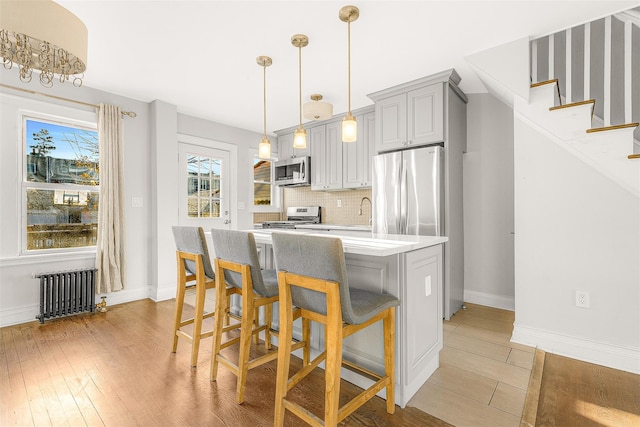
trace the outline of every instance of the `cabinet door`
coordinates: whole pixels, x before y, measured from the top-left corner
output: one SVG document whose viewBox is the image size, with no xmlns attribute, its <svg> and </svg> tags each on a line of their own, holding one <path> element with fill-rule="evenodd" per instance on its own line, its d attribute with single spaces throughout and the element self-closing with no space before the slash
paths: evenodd
<svg viewBox="0 0 640 427">
<path fill-rule="evenodd" d="M 407 115 L 408 119 L 407 126 L 407 141 L 408 145 L 420 145 L 430 143 L 443 141 L 444 118 L 443 91 L 443 84 L 440 83 L 411 91 L 407 95 Z"/>
<path fill-rule="evenodd" d="M 293 133 L 287 133 L 289 134 L 278 135 L 278 158 L 282 160 L 283 159 L 287 159 L 293 157 L 294 152 L 293 145 Z"/>
<path fill-rule="evenodd" d="M 442 347 L 442 309 L 441 305 L 442 297 L 442 244 L 406 253 L 405 260 L 406 280 L 403 284 L 404 294 L 402 304 L 404 319 L 399 320 L 407 327 L 404 344 L 406 351 L 401 352 L 404 358 L 402 364 L 407 371 L 402 373 L 407 378 L 416 378 L 425 368 L 434 355 L 438 353 Z"/>
<path fill-rule="evenodd" d="M 403 93 L 377 101 L 375 106 L 376 114 L 375 121 L 376 125 L 375 138 L 377 152 L 401 148 L 407 140 L 407 94 Z"/>
<path fill-rule="evenodd" d="M 324 163 L 325 171 L 325 189 L 329 190 L 342 188 L 342 174 L 343 170 L 342 163 L 342 158 L 343 144 L 341 136 L 341 121 L 326 124 L 325 145 L 326 146 Z"/>
<path fill-rule="evenodd" d="M 356 142 L 343 144 L 343 188 L 371 188 L 371 178 L 372 160 L 375 147 L 375 113 L 371 112 L 356 117 L 358 124 L 358 138 Z"/>
<path fill-rule="evenodd" d="M 326 167 L 325 162 L 326 158 L 325 151 L 326 151 L 325 144 L 325 125 L 319 125 L 311 128 L 307 130 L 308 134 L 308 138 L 307 145 L 310 149 L 311 161 L 311 190 L 325 190 L 326 174 Z"/>
</svg>

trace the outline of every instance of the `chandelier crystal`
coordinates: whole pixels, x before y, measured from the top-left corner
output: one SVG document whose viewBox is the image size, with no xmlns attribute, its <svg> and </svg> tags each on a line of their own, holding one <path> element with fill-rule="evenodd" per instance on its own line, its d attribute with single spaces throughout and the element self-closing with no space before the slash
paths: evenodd
<svg viewBox="0 0 640 427">
<path fill-rule="evenodd" d="M 87 29 L 77 17 L 58 4 L 50 0 L 26 1 L 4 1 L 0 2 L 0 56 L 5 69 L 12 69 L 14 65 L 18 68 L 20 81 L 28 84 L 32 79 L 34 70 L 38 71 L 41 85 L 45 87 L 52 87 L 54 80 L 58 79 L 62 83 L 71 79 L 74 86 L 81 87 L 86 67 L 87 47 Z"/>
</svg>

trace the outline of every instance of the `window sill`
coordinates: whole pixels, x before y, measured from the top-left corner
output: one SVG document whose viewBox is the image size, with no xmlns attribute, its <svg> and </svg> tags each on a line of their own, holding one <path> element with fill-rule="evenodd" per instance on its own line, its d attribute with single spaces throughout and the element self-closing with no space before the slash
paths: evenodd
<svg viewBox="0 0 640 427">
<path fill-rule="evenodd" d="M 50 254 L 24 254 L 16 257 L 4 258 L 0 258 L 0 267 L 5 267 L 27 265 L 47 263 L 91 259 L 95 259 L 96 253 L 95 249 L 90 251 L 72 252 L 58 252 Z"/>
</svg>

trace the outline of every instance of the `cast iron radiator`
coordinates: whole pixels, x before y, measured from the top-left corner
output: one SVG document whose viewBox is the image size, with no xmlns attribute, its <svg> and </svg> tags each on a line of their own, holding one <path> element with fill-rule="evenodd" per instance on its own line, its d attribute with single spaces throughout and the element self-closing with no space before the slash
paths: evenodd
<svg viewBox="0 0 640 427">
<path fill-rule="evenodd" d="M 40 279 L 40 314 L 35 317 L 43 324 L 45 319 L 64 316 L 71 314 L 83 312 L 94 312 L 95 306 L 95 283 L 97 268 L 90 269 L 45 273 L 41 273 L 35 276 Z"/>
</svg>

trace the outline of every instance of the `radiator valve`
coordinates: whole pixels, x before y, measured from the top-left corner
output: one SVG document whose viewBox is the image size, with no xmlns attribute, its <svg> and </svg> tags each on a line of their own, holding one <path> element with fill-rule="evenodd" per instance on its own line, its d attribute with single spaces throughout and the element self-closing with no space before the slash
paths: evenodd
<svg viewBox="0 0 640 427">
<path fill-rule="evenodd" d="M 102 296 L 101 298 L 101 302 L 97 303 L 96 306 L 96 311 L 101 312 L 107 312 L 106 301 L 106 296 Z"/>
</svg>

